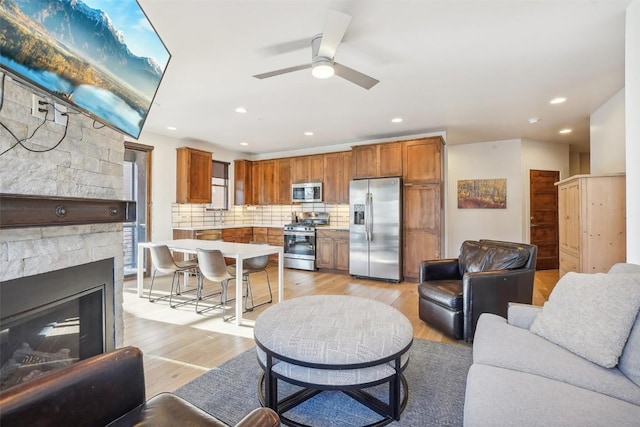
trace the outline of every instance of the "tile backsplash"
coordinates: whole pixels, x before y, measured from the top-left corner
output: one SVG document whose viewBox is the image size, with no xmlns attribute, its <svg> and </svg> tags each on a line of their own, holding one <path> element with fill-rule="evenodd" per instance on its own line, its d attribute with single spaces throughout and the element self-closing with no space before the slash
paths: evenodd
<svg viewBox="0 0 640 427">
<path fill-rule="evenodd" d="M 294 212 L 327 212 L 330 216 L 330 226 L 341 227 L 349 227 L 349 205 L 343 204 L 305 203 L 293 205 L 234 206 L 226 211 L 208 209 L 206 204 L 183 204 L 173 203 L 172 208 L 172 224 L 173 228 L 188 227 L 200 227 L 230 225 L 252 225 L 281 226 L 290 223 Z"/>
</svg>

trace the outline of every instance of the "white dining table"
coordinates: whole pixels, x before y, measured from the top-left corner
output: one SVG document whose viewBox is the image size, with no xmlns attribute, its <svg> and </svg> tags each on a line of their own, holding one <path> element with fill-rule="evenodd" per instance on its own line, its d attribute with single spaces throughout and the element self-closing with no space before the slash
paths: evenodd
<svg viewBox="0 0 640 427">
<path fill-rule="evenodd" d="M 209 250 L 216 249 L 221 251 L 224 257 L 235 259 L 237 268 L 236 271 L 242 272 L 243 268 L 243 261 L 246 259 L 264 255 L 278 254 L 278 302 L 284 300 L 283 261 L 283 247 L 278 246 L 236 243 L 214 240 L 180 239 L 154 242 L 143 242 L 138 244 L 137 277 L 138 298 L 143 296 L 144 265 L 144 258 L 145 250 L 149 248 L 151 244 L 165 244 L 172 252 L 180 252 L 186 254 L 196 254 L 198 249 L 202 249 Z M 242 325 L 243 321 L 242 286 L 243 279 L 242 274 L 237 274 L 236 279 L 236 311 L 235 321 L 236 325 Z"/>
</svg>

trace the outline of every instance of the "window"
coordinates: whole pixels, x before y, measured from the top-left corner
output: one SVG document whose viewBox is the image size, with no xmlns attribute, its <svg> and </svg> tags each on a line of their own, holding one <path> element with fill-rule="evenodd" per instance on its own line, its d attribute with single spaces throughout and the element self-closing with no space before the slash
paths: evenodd
<svg viewBox="0 0 640 427">
<path fill-rule="evenodd" d="M 213 160 L 212 175 L 212 202 L 209 208 L 223 210 L 228 210 L 228 187 L 229 181 L 228 177 L 229 163 Z"/>
</svg>

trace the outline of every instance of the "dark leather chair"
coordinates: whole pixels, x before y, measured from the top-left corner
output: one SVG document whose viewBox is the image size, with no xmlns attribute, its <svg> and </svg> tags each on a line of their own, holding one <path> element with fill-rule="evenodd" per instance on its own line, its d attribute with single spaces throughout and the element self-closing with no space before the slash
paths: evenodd
<svg viewBox="0 0 640 427">
<path fill-rule="evenodd" d="M 67 367 L 49 372 L 24 383 L 7 388 L 0 393 L 0 426 L 152 426 L 156 427 L 185 426 L 207 426 L 224 427 L 226 424 L 172 393 L 162 393 L 146 401 L 142 352 L 134 347 L 125 347 L 111 352 L 85 359 Z M 280 426 L 279 416 L 269 408 L 257 408 L 235 425 L 239 427 L 271 427 Z"/>
<path fill-rule="evenodd" d="M 459 257 L 454 259 L 428 260 L 420 263 L 418 288 L 419 298 L 419 317 L 431 326 L 457 340 L 464 338 L 466 342 L 472 342 L 479 315 L 486 312 L 506 317 L 509 302 L 514 302 L 531 304 L 537 255 L 537 245 L 489 240 L 463 241 Z"/>
</svg>

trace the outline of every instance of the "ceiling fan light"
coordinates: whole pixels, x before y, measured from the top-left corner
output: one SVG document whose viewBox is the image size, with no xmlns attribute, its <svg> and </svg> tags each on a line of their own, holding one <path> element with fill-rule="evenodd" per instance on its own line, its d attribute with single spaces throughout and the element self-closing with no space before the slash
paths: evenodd
<svg viewBox="0 0 640 427">
<path fill-rule="evenodd" d="M 333 65 L 330 61 L 320 61 L 322 62 L 317 62 L 313 64 L 312 69 L 312 75 L 316 78 L 320 79 L 324 79 L 332 77 L 335 73 Z"/>
</svg>

